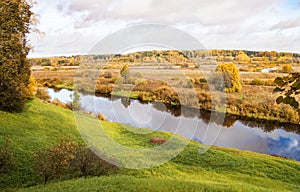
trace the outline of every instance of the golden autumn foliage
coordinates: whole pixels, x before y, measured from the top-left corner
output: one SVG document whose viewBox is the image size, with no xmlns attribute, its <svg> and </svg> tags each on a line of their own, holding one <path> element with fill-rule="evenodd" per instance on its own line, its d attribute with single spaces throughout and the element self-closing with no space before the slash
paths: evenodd
<svg viewBox="0 0 300 192">
<path fill-rule="evenodd" d="M 223 82 L 224 80 L 223 86 L 224 84 L 224 88 L 223 90 L 230 93 L 233 92 L 237 92 L 241 90 L 242 89 L 241 80 L 239 75 L 239 71 L 235 64 L 234 64 L 231 62 L 227 63 L 222 63 L 218 64 L 216 71 L 217 73 L 223 77 Z"/>
</svg>

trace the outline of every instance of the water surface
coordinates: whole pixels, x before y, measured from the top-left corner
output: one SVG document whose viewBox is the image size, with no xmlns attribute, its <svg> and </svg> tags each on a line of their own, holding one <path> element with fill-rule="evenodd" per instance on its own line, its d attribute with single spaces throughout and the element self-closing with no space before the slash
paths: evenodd
<svg viewBox="0 0 300 192">
<path fill-rule="evenodd" d="M 288 157 L 300 161 L 300 132 L 299 125 L 286 124 L 282 124 L 271 121 L 248 119 L 230 115 L 226 115 L 224 120 L 211 119 L 211 114 L 208 112 L 185 108 L 172 108 L 158 102 L 150 103 L 142 103 L 137 100 L 133 100 L 126 98 L 109 98 L 101 96 L 87 95 L 81 94 L 81 99 L 80 103 L 83 110 L 87 112 L 100 113 L 104 115 L 108 121 L 118 122 L 134 126 L 138 128 L 148 128 L 154 130 L 159 130 L 176 133 L 188 138 L 198 141 L 205 144 L 234 148 L 268 154 L 274 154 Z M 48 89 L 49 94 L 52 99 L 58 99 L 62 102 L 67 103 L 72 101 L 71 96 L 74 92 L 64 89 L 60 90 Z"/>
</svg>

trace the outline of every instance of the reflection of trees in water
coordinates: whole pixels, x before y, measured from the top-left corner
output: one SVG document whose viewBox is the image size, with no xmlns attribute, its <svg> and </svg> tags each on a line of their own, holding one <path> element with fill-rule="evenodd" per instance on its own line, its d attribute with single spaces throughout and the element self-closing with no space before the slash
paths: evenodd
<svg viewBox="0 0 300 192">
<path fill-rule="evenodd" d="M 200 115 L 199 119 L 201 119 L 204 123 L 208 124 L 209 122 L 214 123 L 221 126 L 229 128 L 233 126 L 237 119 L 235 116 L 232 116 L 216 112 L 213 112 L 214 113 L 212 116 L 212 112 L 200 110 L 201 117 Z M 213 119 L 210 117 L 214 117 Z"/>
<path fill-rule="evenodd" d="M 60 88 L 54 87 L 52 88 L 55 93 L 57 93 L 61 91 L 63 89 Z"/>
<path fill-rule="evenodd" d="M 230 127 L 235 123 L 236 119 L 236 118 L 232 116 L 228 116 L 221 113 L 215 113 L 214 117 L 216 118 L 212 119 L 211 118 L 211 112 L 182 106 L 183 107 L 178 106 L 174 107 L 175 106 L 166 105 L 160 102 L 153 102 L 152 105 L 154 108 L 162 112 L 166 112 L 171 114 L 176 117 L 183 116 L 181 117 L 190 118 L 195 118 L 195 117 L 202 120 L 203 122 L 207 124 L 211 121 L 211 123 L 215 123 L 218 125 L 224 126 L 226 127 Z"/>
<path fill-rule="evenodd" d="M 177 106 L 176 107 L 169 105 L 167 105 L 161 102 L 154 101 L 153 103 L 152 101 L 152 104 L 153 108 L 154 108 L 162 112 L 166 112 L 171 114 L 176 117 L 182 116 L 181 115 L 181 108 Z"/>
<path fill-rule="evenodd" d="M 156 109 L 163 112 L 167 112 L 171 114 L 176 117 L 182 116 L 188 118 L 194 118 L 196 117 L 200 119 L 206 124 L 210 123 L 215 123 L 218 125 L 229 128 L 233 126 L 237 120 L 238 121 L 239 121 L 243 124 L 251 128 L 259 128 L 265 131 L 266 132 L 270 132 L 276 129 L 281 129 L 281 128 L 288 132 L 294 132 L 299 134 L 300 130 L 299 125 L 297 125 L 286 123 L 282 123 L 274 121 L 255 119 L 233 115 L 227 114 L 223 114 L 215 112 L 216 113 L 212 116 L 215 118 L 211 119 L 212 115 L 212 112 L 185 107 L 177 107 L 166 105 L 160 102 L 154 102 L 153 101 L 152 106 Z"/>
<path fill-rule="evenodd" d="M 245 125 L 252 128 L 259 128 L 265 131 L 266 132 L 271 132 L 275 130 L 276 129 L 282 129 L 288 132 L 294 132 L 298 134 L 300 133 L 300 129 L 299 125 L 292 124 L 286 123 L 282 123 L 274 121 L 263 120 L 257 119 L 250 119 L 245 117 L 241 117 L 240 119 L 240 123 L 241 122 Z"/>
<path fill-rule="evenodd" d="M 122 105 L 126 108 L 128 108 L 129 107 L 131 103 L 130 99 L 126 97 L 122 97 L 121 100 Z"/>
<path fill-rule="evenodd" d="M 182 116 L 188 118 L 194 118 L 196 117 L 202 120 L 206 125 L 210 122 L 222 126 L 229 128 L 233 126 L 236 121 L 238 121 L 247 126 L 251 128 L 259 128 L 265 131 L 265 132 L 269 132 L 273 131 L 277 129 L 283 129 L 288 132 L 294 132 L 300 135 L 300 126 L 298 125 L 286 123 L 282 123 L 274 121 L 257 119 L 250 118 L 233 115 L 227 114 L 226 115 L 222 114 L 218 115 L 217 113 L 214 115 L 215 119 L 211 119 L 211 112 L 197 109 L 193 108 L 177 106 L 176 107 L 169 105 L 163 103 L 154 101 L 156 102 L 152 102 L 152 106 L 156 109 L 162 112 L 166 112 L 171 114 L 176 117 Z M 121 99 L 122 104 L 127 108 L 130 104 L 130 99 L 124 97 L 97 95 L 103 97 L 107 98 L 111 101 L 115 101 Z M 144 104 L 146 103 L 141 103 Z"/>
</svg>

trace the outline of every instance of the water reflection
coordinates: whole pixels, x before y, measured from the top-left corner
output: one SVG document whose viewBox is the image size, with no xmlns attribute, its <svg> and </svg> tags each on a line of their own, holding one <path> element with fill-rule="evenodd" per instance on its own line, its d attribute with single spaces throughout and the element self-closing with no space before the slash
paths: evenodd
<svg viewBox="0 0 300 192">
<path fill-rule="evenodd" d="M 225 115 L 225 120 L 222 115 L 214 115 L 215 119 L 211 119 L 211 113 L 206 111 L 202 111 L 195 109 L 183 107 L 172 107 L 159 102 L 155 102 L 143 104 L 136 100 L 132 100 L 125 98 L 97 96 L 81 94 L 81 105 L 83 110 L 94 113 L 101 113 L 106 116 L 108 121 L 114 121 L 132 125 L 138 127 L 149 128 L 153 130 L 161 130 L 169 132 L 173 132 L 206 144 L 213 144 L 219 146 L 235 148 L 262 153 L 275 154 L 289 157 L 300 161 L 300 144 L 299 125 L 285 124 L 272 121 L 260 120 L 245 118 L 232 115 Z M 50 96 L 54 99 L 56 98 L 65 103 L 71 102 L 70 94 L 71 96 L 73 91 L 63 90 L 56 92 L 52 89 L 48 89 Z"/>
</svg>

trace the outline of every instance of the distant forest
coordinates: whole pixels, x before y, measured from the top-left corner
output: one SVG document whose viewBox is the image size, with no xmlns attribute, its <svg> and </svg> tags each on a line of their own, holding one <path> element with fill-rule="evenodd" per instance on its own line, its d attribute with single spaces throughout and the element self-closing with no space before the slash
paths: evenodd
<svg viewBox="0 0 300 192">
<path fill-rule="evenodd" d="M 88 58 L 94 61 L 116 63 L 120 62 L 125 63 L 138 63 L 142 64 L 159 63 L 163 64 L 168 63 L 183 67 L 195 67 L 195 63 L 202 64 L 215 64 L 219 62 L 232 62 L 236 64 L 247 65 L 251 66 L 251 69 L 258 70 L 262 68 L 286 65 L 291 65 L 285 68 L 290 68 L 294 66 L 300 65 L 300 53 L 295 53 L 268 51 L 256 51 L 234 50 L 205 50 L 183 51 L 163 51 L 147 51 L 124 54 L 118 54 L 94 55 L 84 56 L 80 55 L 67 57 L 64 56 L 60 57 L 38 58 L 30 59 L 32 66 L 49 66 L 53 67 L 68 66 L 79 66 L 82 60 Z"/>
</svg>

